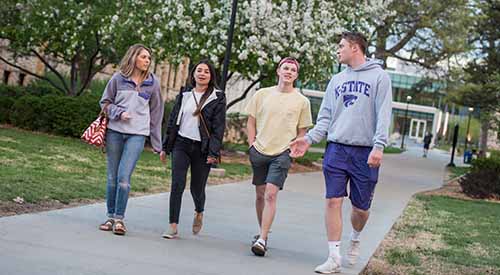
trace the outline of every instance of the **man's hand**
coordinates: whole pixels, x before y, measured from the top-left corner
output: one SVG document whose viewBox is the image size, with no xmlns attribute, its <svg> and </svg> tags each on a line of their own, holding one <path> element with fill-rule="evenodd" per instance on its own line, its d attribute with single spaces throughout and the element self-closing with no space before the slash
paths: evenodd
<svg viewBox="0 0 500 275">
<path fill-rule="evenodd" d="M 383 155 L 383 150 L 379 149 L 374 147 L 370 153 L 367 163 L 369 166 L 373 168 L 380 167 Z"/>
<path fill-rule="evenodd" d="M 289 155 L 293 158 L 297 158 L 302 156 L 306 153 L 310 146 L 310 144 L 306 141 L 305 137 L 300 137 L 290 143 L 291 154 Z"/>
<path fill-rule="evenodd" d="M 160 155 L 160 159 L 162 163 L 166 164 L 167 160 L 167 155 L 165 151 L 161 151 Z"/>
<path fill-rule="evenodd" d="M 123 112 L 122 114 L 121 112 L 120 119 L 124 121 L 128 121 L 131 117 L 129 113 L 125 112 Z"/>
<path fill-rule="evenodd" d="M 217 164 L 218 160 L 215 158 L 210 156 L 208 157 L 207 158 L 207 164 Z"/>
<path fill-rule="evenodd" d="M 248 146 L 249 148 L 253 146 L 253 144 L 255 141 L 255 139 L 251 139 L 253 140 L 249 139 L 247 140 Z"/>
</svg>

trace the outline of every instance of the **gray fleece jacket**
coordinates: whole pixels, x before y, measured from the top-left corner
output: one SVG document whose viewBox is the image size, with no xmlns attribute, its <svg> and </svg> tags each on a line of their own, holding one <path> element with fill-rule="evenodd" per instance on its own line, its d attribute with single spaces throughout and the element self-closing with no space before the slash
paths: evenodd
<svg viewBox="0 0 500 275">
<path fill-rule="evenodd" d="M 135 82 L 118 72 L 112 76 L 107 85 L 100 101 L 101 109 L 107 101 L 110 103 L 107 109 L 107 113 L 109 118 L 108 128 L 126 134 L 130 134 L 150 136 L 151 144 L 155 152 L 161 152 L 162 145 L 161 138 L 161 126 L 163 117 L 164 103 L 161 97 L 160 89 L 160 85 L 156 77 L 152 74 L 137 88 Z M 132 117 L 126 121 L 120 119 L 122 112 L 126 112 Z"/>
<path fill-rule="evenodd" d="M 390 76 L 377 63 L 369 60 L 356 69 L 349 67 L 340 73 L 333 76 L 328 85 L 318 114 L 316 125 L 306 135 L 306 139 L 310 144 L 320 142 L 326 135 L 328 141 L 349 145 L 362 146 L 373 146 L 382 150 L 387 145 L 392 109 L 392 90 Z"/>
</svg>

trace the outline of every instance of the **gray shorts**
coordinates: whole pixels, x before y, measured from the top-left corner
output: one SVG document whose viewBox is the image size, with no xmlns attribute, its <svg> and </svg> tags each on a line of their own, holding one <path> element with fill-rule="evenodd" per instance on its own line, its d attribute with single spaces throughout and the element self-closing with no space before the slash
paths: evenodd
<svg viewBox="0 0 500 275">
<path fill-rule="evenodd" d="M 291 158 L 289 155 L 290 151 L 288 150 L 278 155 L 272 156 L 268 156 L 260 153 L 252 146 L 249 150 L 249 158 L 252 166 L 253 174 L 253 179 L 252 183 L 257 186 L 262 185 L 268 183 L 272 183 L 278 187 L 282 190 L 286 179 L 288 174 L 288 171 L 291 165 Z"/>
</svg>

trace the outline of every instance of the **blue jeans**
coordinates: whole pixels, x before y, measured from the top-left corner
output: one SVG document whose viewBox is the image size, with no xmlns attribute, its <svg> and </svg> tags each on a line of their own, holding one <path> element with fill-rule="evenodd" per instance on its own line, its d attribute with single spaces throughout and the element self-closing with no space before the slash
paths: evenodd
<svg viewBox="0 0 500 275">
<path fill-rule="evenodd" d="M 130 134 L 125 134 L 109 129 L 108 128 L 106 135 L 107 172 L 107 190 L 106 194 L 107 200 L 107 214 L 109 218 L 123 219 L 127 204 L 130 188 L 130 178 L 138 160 L 144 148 L 145 136 Z"/>
</svg>

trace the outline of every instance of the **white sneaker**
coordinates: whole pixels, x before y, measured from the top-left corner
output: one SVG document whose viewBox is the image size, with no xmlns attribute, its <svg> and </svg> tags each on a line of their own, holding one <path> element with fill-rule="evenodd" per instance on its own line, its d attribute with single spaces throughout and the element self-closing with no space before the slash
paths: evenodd
<svg viewBox="0 0 500 275">
<path fill-rule="evenodd" d="M 351 265 L 355 265 L 357 262 L 358 257 L 360 254 L 360 241 L 355 241 L 351 240 L 350 243 L 347 254 L 348 262 Z"/>
<path fill-rule="evenodd" d="M 341 264 L 341 260 L 340 256 L 339 258 L 328 257 L 328 258 L 325 263 L 322 264 L 316 267 L 315 270 L 316 273 L 324 274 L 339 273 L 341 272 L 340 268 Z"/>
</svg>

